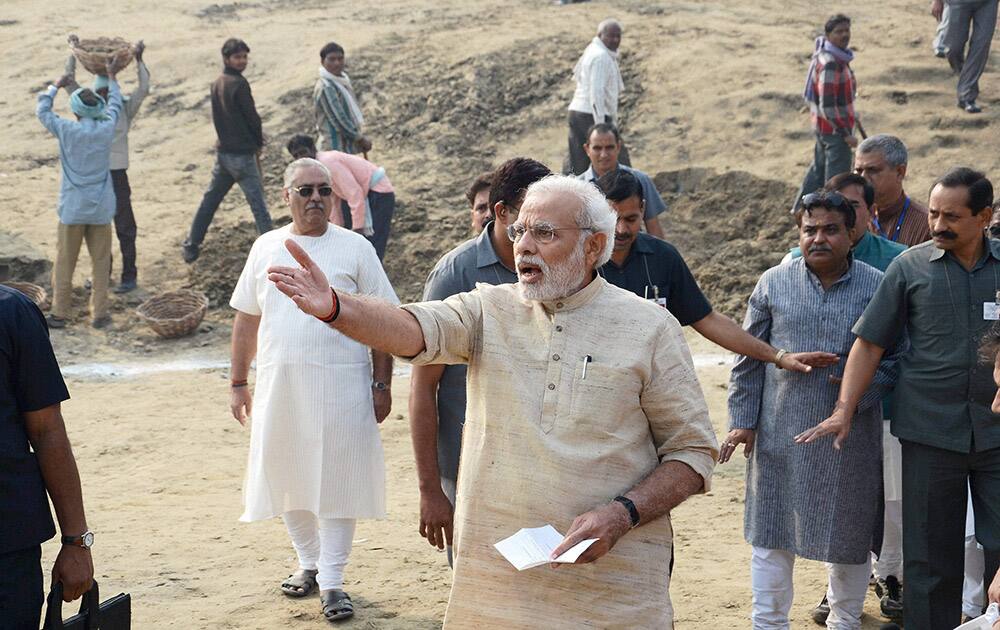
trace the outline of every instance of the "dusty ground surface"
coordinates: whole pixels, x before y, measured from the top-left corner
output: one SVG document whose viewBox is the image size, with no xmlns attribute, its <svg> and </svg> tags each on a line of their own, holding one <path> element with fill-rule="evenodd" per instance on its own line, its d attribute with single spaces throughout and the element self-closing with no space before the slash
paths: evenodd
<svg viewBox="0 0 1000 630">
<path fill-rule="evenodd" d="M 219 210 L 197 265 L 183 265 L 178 250 L 208 179 L 214 153 L 207 87 L 219 71 L 218 47 L 229 36 L 244 37 L 252 47 L 248 76 L 270 140 L 263 164 L 273 216 L 282 216 L 278 186 L 288 134 L 312 129 L 309 100 L 321 45 L 332 39 L 344 45 L 375 143 L 371 158 L 386 168 L 400 199 L 385 266 L 401 297 L 414 298 L 436 258 L 467 235 L 463 190 L 477 173 L 515 155 L 531 155 L 558 169 L 565 155 L 565 106 L 572 91 L 571 67 L 599 21 L 612 14 L 623 21 L 624 127 L 635 165 L 653 176 L 673 209 L 663 218 L 667 236 L 679 246 L 716 306 L 738 316 L 757 277 L 794 243 L 785 209 L 812 155 L 811 133 L 798 96 L 815 32 L 827 11 L 806 0 L 619 1 L 556 7 L 546 0 L 468 1 L 389 0 L 376 4 L 329 0 L 266 0 L 214 3 L 204 0 L 66 0 L 56 12 L 33 0 L 11 0 L 0 11 L 0 101 L 0 184 L 0 231 L 18 233 L 51 257 L 55 252 L 55 204 L 59 172 L 56 146 L 33 117 L 35 94 L 60 74 L 67 33 L 145 38 L 154 88 L 133 128 L 131 177 L 138 229 L 140 292 L 113 301 L 114 326 L 98 333 L 86 326 L 86 293 L 78 287 L 74 327 L 52 334 L 57 353 L 72 374 L 106 374 L 102 379 L 72 375 L 67 415 L 84 476 L 88 507 L 100 543 L 95 553 L 105 594 L 128 589 L 135 597 L 136 628 L 222 628 L 322 627 L 316 599 L 292 603 L 275 592 L 293 557 L 279 523 L 238 525 L 239 492 L 247 435 L 227 416 L 224 365 L 231 314 L 223 306 L 253 236 L 247 204 L 235 189 Z M 867 131 L 897 133 L 911 148 L 908 190 L 922 199 L 930 182 L 948 166 L 964 162 L 996 174 L 1000 161 L 996 148 L 1000 88 L 995 60 L 982 80 L 982 116 L 968 116 L 955 107 L 954 80 L 944 62 L 930 56 L 933 25 L 923 3 L 889 0 L 881 3 L 850 2 L 837 7 L 852 15 L 861 111 Z M 360 526 L 349 580 L 360 611 L 349 627 L 436 628 L 443 613 L 449 577 L 443 558 L 415 535 L 417 494 L 405 418 L 394 418 L 383 428 L 389 470 L 390 518 Z M 742 538 L 742 462 L 720 467 L 714 490 L 676 510 L 679 560 L 673 590 L 679 627 L 745 627 L 748 610 L 748 549 Z M 193 285 L 209 292 L 215 307 L 193 337 L 162 341 L 139 321 L 133 310 L 149 293 Z M 796 574 L 795 627 L 811 627 L 805 614 L 822 590 L 822 568 L 806 562 Z M 700 370 L 719 433 L 725 425 L 725 365 Z M 406 382 L 395 385 L 396 411 L 405 411 Z M 126 92 L 135 87 L 133 66 L 121 73 Z M 79 286 L 89 273 L 86 253 L 75 277 Z M 58 96 L 56 110 L 67 114 L 65 95 Z"/>
</svg>

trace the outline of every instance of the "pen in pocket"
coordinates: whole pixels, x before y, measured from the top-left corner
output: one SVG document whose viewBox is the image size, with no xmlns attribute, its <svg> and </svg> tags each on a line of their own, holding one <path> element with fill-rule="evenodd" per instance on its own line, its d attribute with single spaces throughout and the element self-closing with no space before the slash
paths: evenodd
<svg viewBox="0 0 1000 630">
<path fill-rule="evenodd" d="M 585 380 L 587 375 L 587 367 L 589 363 L 593 361 L 592 356 L 587 354 L 583 359 L 582 380 Z"/>
</svg>

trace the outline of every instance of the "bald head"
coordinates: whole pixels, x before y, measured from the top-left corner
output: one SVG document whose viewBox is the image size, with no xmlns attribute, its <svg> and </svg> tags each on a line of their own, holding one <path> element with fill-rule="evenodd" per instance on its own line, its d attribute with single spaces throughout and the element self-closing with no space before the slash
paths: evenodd
<svg viewBox="0 0 1000 630">
<path fill-rule="evenodd" d="M 597 36 L 606 47 L 612 51 L 617 51 L 621 41 L 623 30 L 622 25 L 615 18 L 607 18 L 598 25 Z"/>
</svg>

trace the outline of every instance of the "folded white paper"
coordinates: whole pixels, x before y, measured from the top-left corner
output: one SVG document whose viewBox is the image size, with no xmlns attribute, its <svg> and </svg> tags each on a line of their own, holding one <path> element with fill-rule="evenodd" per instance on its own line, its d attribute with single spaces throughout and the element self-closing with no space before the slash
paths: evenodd
<svg viewBox="0 0 1000 630">
<path fill-rule="evenodd" d="M 564 537 L 551 524 L 535 528 L 523 528 L 513 535 L 496 543 L 495 548 L 519 571 L 550 563 L 574 563 L 585 550 L 598 540 L 597 538 L 584 540 L 569 549 L 555 559 L 550 558 L 552 552 L 562 541 Z"/>
</svg>

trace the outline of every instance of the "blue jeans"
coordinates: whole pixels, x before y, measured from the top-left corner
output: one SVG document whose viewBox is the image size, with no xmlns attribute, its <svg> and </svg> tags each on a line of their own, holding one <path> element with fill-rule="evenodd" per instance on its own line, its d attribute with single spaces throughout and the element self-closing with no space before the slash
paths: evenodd
<svg viewBox="0 0 1000 630">
<path fill-rule="evenodd" d="M 251 208 L 258 232 L 262 234 L 272 229 L 272 221 L 266 205 L 260 172 L 254 154 L 238 154 L 219 152 L 212 173 L 212 179 L 193 220 L 187 244 L 199 246 L 202 242 L 218 207 L 234 184 L 239 184 Z"/>
</svg>

